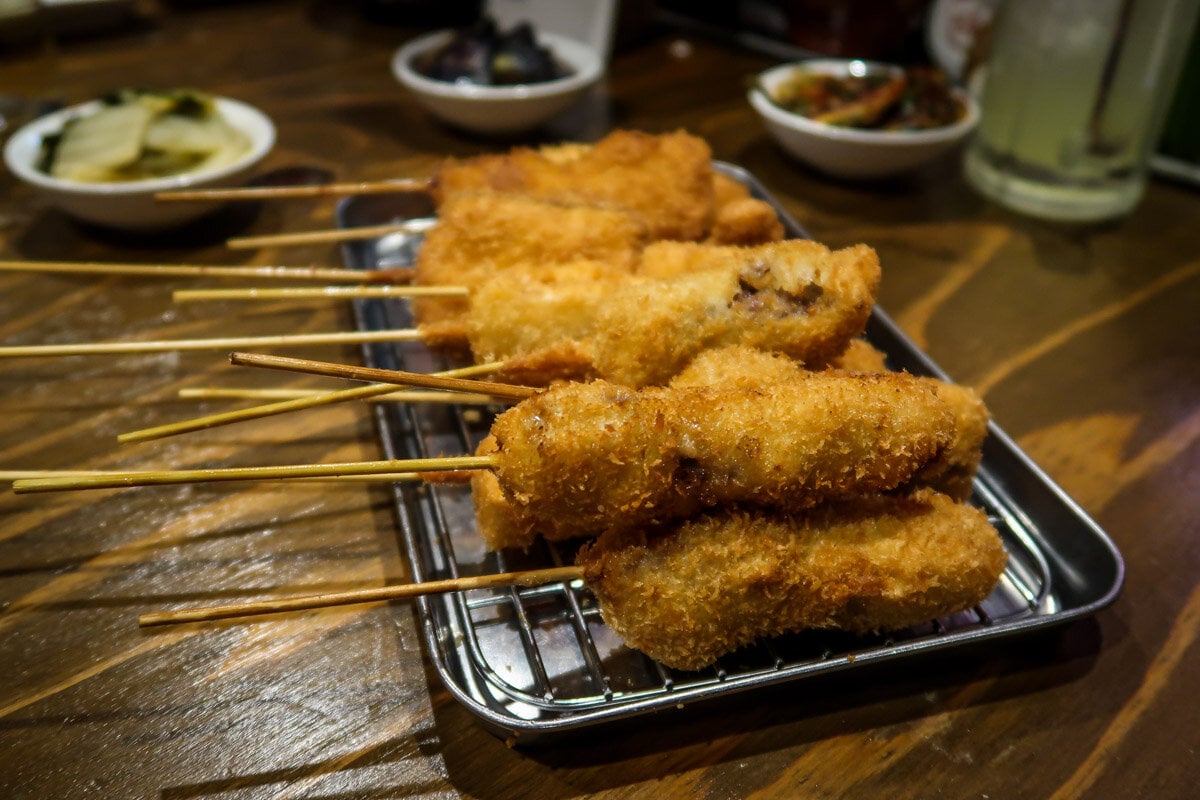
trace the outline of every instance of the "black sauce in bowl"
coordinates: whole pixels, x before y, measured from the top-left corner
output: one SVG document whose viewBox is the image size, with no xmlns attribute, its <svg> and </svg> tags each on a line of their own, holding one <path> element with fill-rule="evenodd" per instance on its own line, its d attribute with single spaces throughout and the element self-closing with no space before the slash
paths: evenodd
<svg viewBox="0 0 1200 800">
<path fill-rule="evenodd" d="M 561 64 L 550 49 L 538 43 L 533 27 L 528 23 L 519 24 L 508 31 L 499 31 L 492 19 L 484 17 L 468 28 L 457 31 L 446 44 L 414 57 L 412 65 L 416 72 L 433 80 L 489 86 L 500 86 L 547 82 L 568 76 L 572 72 Z"/>
</svg>

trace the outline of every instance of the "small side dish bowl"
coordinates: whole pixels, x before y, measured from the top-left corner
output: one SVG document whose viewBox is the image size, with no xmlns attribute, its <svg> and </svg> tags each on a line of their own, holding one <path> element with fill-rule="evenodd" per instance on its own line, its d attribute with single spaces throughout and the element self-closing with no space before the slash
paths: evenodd
<svg viewBox="0 0 1200 800">
<path fill-rule="evenodd" d="M 824 123 L 779 107 L 766 93 L 773 92 L 799 70 L 842 77 L 860 74 L 865 71 L 893 71 L 901 68 L 890 65 L 846 59 L 812 59 L 771 68 L 758 75 L 755 86 L 748 93 L 748 101 L 761 117 L 769 132 L 784 151 L 822 172 L 836 177 L 860 180 L 889 177 L 909 172 L 931 161 L 962 142 L 976 127 L 979 117 L 977 102 L 964 91 L 953 89 L 952 94 L 962 107 L 962 116 L 952 124 L 919 130 L 886 130 L 850 127 Z"/>
<path fill-rule="evenodd" d="M 485 135 L 513 134 L 532 129 L 552 119 L 572 104 L 601 77 L 604 67 L 602 57 L 591 46 L 569 38 L 547 32 L 538 33 L 538 41 L 549 48 L 571 74 L 545 82 L 498 86 L 436 80 L 420 74 L 412 63 L 420 55 L 449 41 L 455 32 L 447 30 L 420 37 L 406 44 L 395 53 L 392 60 L 392 73 L 433 116 L 455 127 Z"/>
<path fill-rule="evenodd" d="M 66 108 L 34 120 L 14 133 L 4 146 L 4 161 L 11 173 L 24 182 L 36 188 L 51 204 L 77 219 L 99 226 L 123 230 L 148 232 L 180 226 L 213 212 L 212 203 L 192 202 L 165 202 L 156 200 L 155 194 L 175 190 L 243 185 L 251 170 L 274 148 L 276 129 L 269 117 L 254 107 L 232 99 L 217 97 L 214 101 L 216 109 L 230 125 L 244 133 L 251 143 L 245 153 L 231 163 L 209 169 L 200 169 L 160 178 L 93 183 L 55 178 L 37 167 L 44 137 L 60 132 L 67 120 L 95 113 L 102 105 L 98 100 Z"/>
</svg>

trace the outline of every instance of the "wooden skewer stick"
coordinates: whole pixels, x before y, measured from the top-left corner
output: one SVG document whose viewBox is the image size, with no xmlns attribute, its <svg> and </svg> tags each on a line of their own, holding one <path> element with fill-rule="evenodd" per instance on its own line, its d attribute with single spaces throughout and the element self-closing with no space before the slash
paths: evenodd
<svg viewBox="0 0 1200 800">
<path fill-rule="evenodd" d="M 408 222 L 345 228 L 230 238 L 225 244 L 232 249 L 254 249 L 264 247 L 335 243 L 378 238 L 392 233 L 405 232 L 412 233 L 423 232 L 432 224 L 426 220 Z"/>
<path fill-rule="evenodd" d="M 151 353 L 178 351 L 219 350 L 254 347 L 289 347 L 313 345 L 352 344 L 379 342 L 414 341 L 422 339 L 422 333 L 415 328 L 376 331 L 359 331 L 230 338 L 101 342 L 0 347 L 0 357 L 74 356 L 79 355 Z"/>
<path fill-rule="evenodd" d="M 209 607 L 147 613 L 138 617 L 138 625 L 144 627 L 216 620 L 393 600 L 435 594 L 476 589 L 512 586 L 536 586 L 551 583 L 579 580 L 583 577 L 582 568 L 576 565 L 388 586 L 369 589 L 240 603 Z"/>
<path fill-rule="evenodd" d="M 503 399 L 521 400 L 531 396 L 540 390 L 535 388 L 501 383 L 469 380 L 459 378 L 351 365 L 254 353 L 235 352 L 230 354 L 230 363 L 234 365 L 259 367 L 350 379 L 473 393 L 484 393 Z"/>
<path fill-rule="evenodd" d="M 264 405 L 230 411 L 139 430 L 118 435 L 118 442 L 123 443 L 151 440 L 215 427 L 241 421 L 260 418 L 319 406 L 396 394 L 398 390 L 394 383 L 384 383 L 330 392 L 322 392 L 311 396 L 285 400 Z M 443 376 L 460 378 L 489 373 L 502 366 L 497 363 L 488 363 L 442 372 Z"/>
<path fill-rule="evenodd" d="M 286 388 L 262 389 L 239 387 L 194 387 L 180 389 L 177 394 L 180 399 L 243 399 L 285 401 L 327 396 L 333 393 L 319 389 L 290 389 Z M 443 391 L 403 389 L 396 390 L 394 386 L 388 385 L 393 390 L 385 394 L 366 397 L 368 402 L 392 403 L 396 402 L 419 403 L 485 404 L 495 403 L 497 399 L 490 395 Z"/>
<path fill-rule="evenodd" d="M 347 182 L 306 185 L 227 188 L 223 189 L 178 190 L 157 193 L 154 199 L 162 201 L 197 201 L 220 202 L 244 200 L 249 201 L 279 199 L 288 199 L 377 194 L 416 193 L 428 192 L 431 185 L 429 179 L 392 179 L 383 181 L 359 182 Z"/>
<path fill-rule="evenodd" d="M 443 297 L 469 295 L 469 288 L 462 286 L 426 286 L 365 285 L 359 286 L 294 287 L 272 288 L 200 289 L 174 291 L 173 302 L 248 300 L 341 299 L 436 296 Z"/>
<path fill-rule="evenodd" d="M 276 266 L 230 266 L 167 264 L 159 265 L 83 262 L 19 261 L 0 261 L 0 271 L 50 273 L 118 275 L 131 275 L 160 278 L 186 276 L 244 278 L 262 278 L 328 282 L 337 281 L 352 283 L 406 283 L 410 281 L 412 270 L 407 268 L 366 271 L 336 268 Z"/>
<path fill-rule="evenodd" d="M 16 494 L 41 492 L 171 485 L 196 483 L 290 479 L 304 477 L 326 477 L 348 475 L 366 475 L 401 472 L 433 472 L 488 469 L 494 465 L 490 456 L 454 456 L 450 457 L 319 464 L 290 465 L 271 467 L 217 468 L 203 469 L 121 472 L 112 472 L 93 475 L 19 479 L 14 481 L 12 488 Z"/>
<path fill-rule="evenodd" d="M 385 483 L 426 481 L 427 477 L 425 473 L 411 472 L 393 472 L 358 475 L 339 475 L 315 477 L 301 477 L 280 479 L 280 483 L 369 483 L 378 482 Z M 0 482 L 12 482 L 31 479 L 55 478 L 102 477 L 112 475 L 112 471 L 82 470 L 0 470 Z"/>
</svg>

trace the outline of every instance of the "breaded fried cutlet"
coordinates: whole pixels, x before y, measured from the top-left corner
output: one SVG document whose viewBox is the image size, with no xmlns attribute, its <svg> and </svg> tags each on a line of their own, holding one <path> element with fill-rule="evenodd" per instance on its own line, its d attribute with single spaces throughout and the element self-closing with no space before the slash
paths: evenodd
<svg viewBox="0 0 1200 800">
<path fill-rule="evenodd" d="M 911 496 L 873 496 L 819 507 L 803 513 L 724 511 L 668 526 L 610 531 L 578 553 L 586 583 L 599 600 L 603 619 L 629 645 L 670 667 L 690 671 L 710 664 L 720 656 L 762 638 L 808 629 L 838 629 L 858 633 L 902 629 L 975 606 L 992 593 L 1008 561 L 1002 542 L 982 512 L 925 489 Z"/>
</svg>

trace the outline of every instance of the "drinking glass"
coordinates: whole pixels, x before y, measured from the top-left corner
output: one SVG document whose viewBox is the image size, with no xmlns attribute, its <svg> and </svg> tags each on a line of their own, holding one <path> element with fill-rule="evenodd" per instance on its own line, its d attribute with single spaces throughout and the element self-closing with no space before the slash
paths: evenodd
<svg viewBox="0 0 1200 800">
<path fill-rule="evenodd" d="M 979 127 L 965 157 L 966 178 L 985 195 L 1018 212 L 1055 220 L 1089 222 L 1121 216 L 1135 207 L 1144 192 L 1149 154 L 1156 141 L 1200 6 L 1198 0 L 1006 0 L 997 16 L 981 97 L 982 113 Z"/>
</svg>

